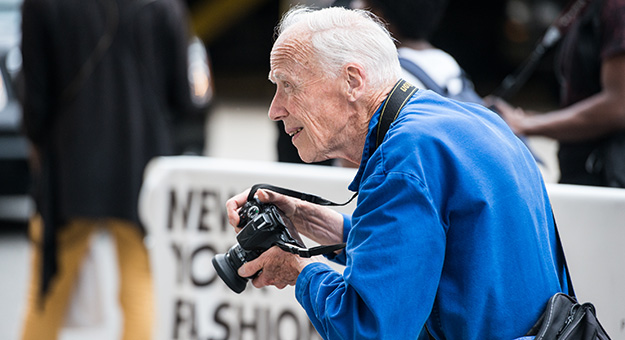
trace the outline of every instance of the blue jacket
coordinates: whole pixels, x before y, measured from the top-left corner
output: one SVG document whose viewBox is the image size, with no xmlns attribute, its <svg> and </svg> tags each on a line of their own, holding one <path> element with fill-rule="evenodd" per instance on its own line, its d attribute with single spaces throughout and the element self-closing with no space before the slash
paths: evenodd
<svg viewBox="0 0 625 340">
<path fill-rule="evenodd" d="M 418 90 L 401 111 L 379 148 L 375 150 L 375 129 L 381 109 L 372 117 L 359 171 L 348 189 L 359 192 L 358 202 L 352 216 L 344 217 L 344 238 L 348 247 L 334 260 L 345 265 L 344 274 L 338 273 L 325 264 L 316 263 L 306 266 L 296 282 L 296 296 L 319 333 L 326 339 L 427 339 L 424 326 L 438 339 L 512 339 L 526 333 L 542 312 L 550 296 L 566 288 L 564 269 L 556 247 L 551 207 L 541 175 L 531 154 L 500 117 L 481 106 L 446 99 L 429 91 Z"/>
</svg>

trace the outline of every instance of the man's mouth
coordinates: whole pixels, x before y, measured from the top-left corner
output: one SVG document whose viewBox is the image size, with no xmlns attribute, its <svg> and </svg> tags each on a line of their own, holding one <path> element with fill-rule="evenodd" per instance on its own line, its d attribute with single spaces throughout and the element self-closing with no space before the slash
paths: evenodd
<svg viewBox="0 0 625 340">
<path fill-rule="evenodd" d="M 298 133 L 303 130 L 303 128 L 299 128 L 295 130 L 290 133 L 289 132 L 289 136 L 293 137 L 294 136 Z"/>
</svg>

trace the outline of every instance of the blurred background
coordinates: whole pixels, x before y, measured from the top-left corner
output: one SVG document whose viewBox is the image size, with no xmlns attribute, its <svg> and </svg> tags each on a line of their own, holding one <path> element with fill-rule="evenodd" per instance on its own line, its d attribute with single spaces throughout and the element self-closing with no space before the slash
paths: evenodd
<svg viewBox="0 0 625 340">
<path fill-rule="evenodd" d="M 278 132 L 275 124 L 268 120 L 266 114 L 273 95 L 274 87 L 267 79 L 269 68 L 269 53 L 273 42 L 274 28 L 282 13 L 292 5 L 299 4 L 326 6 L 333 2 L 329 0 L 290 1 L 286 0 L 187 0 L 192 29 L 200 44 L 192 48 L 199 54 L 200 70 L 208 72 L 208 83 L 195 84 L 200 91 L 211 91 L 209 108 L 201 121 L 191 122 L 184 129 L 182 143 L 189 147 L 181 152 L 217 157 L 273 161 L 277 159 L 276 142 Z M 20 38 L 21 0 L 0 0 L 0 276 L 0 339 L 16 339 L 19 326 L 27 279 L 28 257 L 28 243 L 26 235 L 26 221 L 34 205 L 28 196 L 28 144 L 20 132 L 21 112 L 14 85 L 21 66 L 19 48 Z M 438 33 L 432 39 L 433 44 L 452 55 L 471 77 L 479 94 L 483 96 L 491 94 L 499 85 L 505 76 L 514 71 L 529 55 L 545 31 L 566 4 L 565 0 L 449 0 L 449 6 Z M 553 53 L 547 53 L 527 83 L 510 101 L 514 105 L 540 110 L 547 110 L 557 106 L 558 88 L 553 69 Z M 555 167 L 555 161 L 550 158 L 556 147 L 551 140 L 538 139 L 532 141 L 540 154 L 544 157 L 547 169 Z M 547 171 L 549 181 L 554 181 L 556 175 Z"/>
<path fill-rule="evenodd" d="M 566 2 L 562 0 L 480 0 L 472 1 L 450 0 L 448 10 L 439 30 L 432 40 L 434 44 L 454 56 L 475 82 L 478 92 L 483 95 L 491 93 L 506 75 L 515 69 L 529 54 L 547 27 L 555 18 Z M 223 99 L 234 97 L 265 100 L 272 95 L 273 87 L 266 80 L 268 69 L 268 57 L 272 43 L 273 29 L 281 13 L 294 3 L 306 3 L 306 1 L 246 0 L 209 1 L 203 0 L 189 0 L 194 30 L 207 44 L 213 60 L 216 88 Z M 531 81 L 518 96 L 518 101 L 529 100 L 534 101 L 538 98 L 547 105 L 553 105 L 557 89 L 552 71 L 552 57 L 546 56 Z M 309 4 L 326 5 L 330 0 L 308 0 Z"/>
<path fill-rule="evenodd" d="M 252 130 L 252 134 L 242 133 L 249 127 L 271 126 L 271 124 L 250 124 L 253 119 L 266 120 L 264 116 L 272 98 L 274 87 L 267 79 L 269 67 L 269 54 L 273 41 L 273 30 L 283 11 L 295 4 L 328 6 L 333 0 L 187 0 L 193 31 L 207 50 L 213 94 L 210 106 L 203 122 L 193 122 L 194 131 L 186 132 L 187 144 L 201 144 L 190 152 L 214 156 L 276 159 L 273 140 L 275 131 Z M 432 40 L 433 44 L 453 55 L 474 81 L 478 93 L 483 96 L 490 94 L 498 87 L 504 77 L 515 70 L 533 50 L 537 42 L 565 4 L 565 0 L 480 0 L 472 1 L 450 0 L 448 9 L 440 28 Z M 22 0 L 0 0 L 0 114 L 0 217 L 6 216 L 5 220 L 18 219 L 30 207 L 8 197 L 14 197 L 26 191 L 28 170 L 26 164 L 27 144 L 19 132 L 21 113 L 12 82 L 20 70 L 21 58 L 19 53 L 20 31 L 20 8 Z M 514 104 L 539 110 L 554 108 L 557 104 L 557 84 L 553 69 L 553 53 L 547 53 L 526 85 L 510 101 Z M 224 144 L 231 145 L 231 149 L 223 149 Z M 259 147 L 268 148 L 260 152 Z"/>
</svg>

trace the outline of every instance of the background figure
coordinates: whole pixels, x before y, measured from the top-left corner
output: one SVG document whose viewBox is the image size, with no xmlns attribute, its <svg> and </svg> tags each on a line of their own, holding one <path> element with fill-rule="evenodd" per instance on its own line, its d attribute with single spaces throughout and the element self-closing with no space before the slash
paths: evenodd
<svg viewBox="0 0 625 340">
<path fill-rule="evenodd" d="M 396 40 L 402 71 L 402 78 L 419 88 L 430 89 L 444 96 L 463 101 L 481 103 L 481 98 L 474 90 L 473 84 L 454 58 L 446 52 L 432 45 L 429 40 L 438 27 L 448 5 L 448 0 L 362 0 L 360 1 L 352 1 L 351 7 L 359 7 L 370 10 L 388 23 L 388 29 Z"/>
<path fill-rule="evenodd" d="M 559 142 L 558 158 L 561 176 L 559 182 L 569 184 L 625 187 L 625 106 L 623 100 L 625 94 L 625 0 L 599 0 L 593 1 L 573 25 L 562 41 L 556 62 L 556 68 L 561 87 L 561 108 L 552 112 L 541 113 L 515 108 L 498 98 L 487 98 L 488 103 L 495 106 L 516 134 L 529 136 L 538 135 L 553 138 Z"/>
<path fill-rule="evenodd" d="M 153 308 L 151 279 L 147 252 L 143 242 L 144 230 L 138 223 L 137 202 L 145 164 L 155 156 L 173 154 L 171 123 L 185 115 L 202 111 L 191 101 L 187 71 L 187 47 L 189 42 L 186 8 L 177 0 L 25 0 L 23 5 L 22 42 L 24 85 L 24 115 L 25 129 L 34 149 L 33 170 L 36 182 L 35 193 L 38 215 L 32 219 L 30 228 L 34 249 L 28 304 L 22 339 L 55 339 L 63 323 L 70 296 L 92 233 L 99 227 L 106 227 L 115 238 L 120 269 L 120 299 L 123 316 L 123 339 L 147 339 L 151 337 Z"/>
</svg>

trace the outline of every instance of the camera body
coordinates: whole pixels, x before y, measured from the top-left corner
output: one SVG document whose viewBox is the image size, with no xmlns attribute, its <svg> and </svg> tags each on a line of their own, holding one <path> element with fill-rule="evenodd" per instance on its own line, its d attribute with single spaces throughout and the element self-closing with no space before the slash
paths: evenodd
<svg viewBox="0 0 625 340">
<path fill-rule="evenodd" d="M 239 212 L 240 221 L 237 227 L 242 229 L 237 236 L 237 243 L 224 254 L 217 254 L 211 261 L 221 279 L 236 293 L 240 293 L 244 290 L 249 279 L 239 276 L 237 270 L 245 263 L 254 260 L 264 252 L 273 246 L 280 243 L 292 244 L 301 247 L 305 247 L 302 243 L 294 238 L 287 227 L 282 212 L 274 205 L 270 203 L 261 203 L 255 197 L 246 202 Z"/>
</svg>

